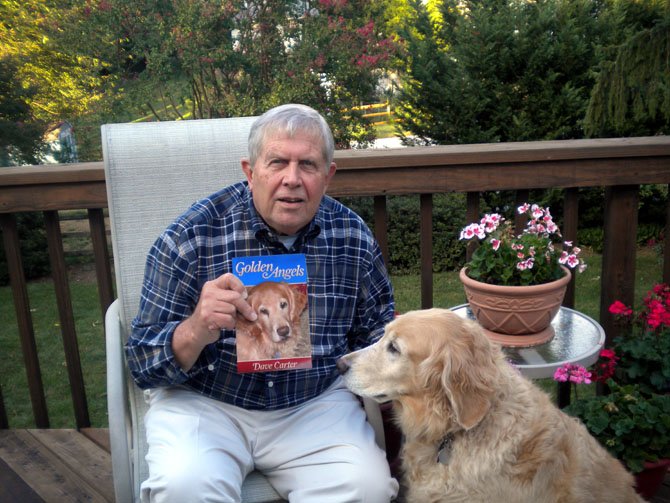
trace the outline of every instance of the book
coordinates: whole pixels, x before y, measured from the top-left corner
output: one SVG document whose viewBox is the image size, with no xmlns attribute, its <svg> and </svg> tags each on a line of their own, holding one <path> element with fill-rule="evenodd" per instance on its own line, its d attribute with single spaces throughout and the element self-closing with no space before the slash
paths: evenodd
<svg viewBox="0 0 670 503">
<path fill-rule="evenodd" d="M 308 281 L 305 254 L 288 254 L 284 255 L 236 257 L 232 260 L 233 272 L 247 288 L 247 300 L 258 316 L 257 321 L 251 322 L 238 315 L 236 330 L 237 369 L 239 373 L 277 371 L 312 368 L 312 350 L 309 326 L 309 314 L 307 288 Z"/>
</svg>

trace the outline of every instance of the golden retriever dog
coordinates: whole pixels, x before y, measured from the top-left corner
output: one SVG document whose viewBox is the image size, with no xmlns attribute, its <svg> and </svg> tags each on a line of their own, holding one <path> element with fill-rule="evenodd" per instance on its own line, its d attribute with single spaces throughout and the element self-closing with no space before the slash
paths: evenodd
<svg viewBox="0 0 670 503">
<path fill-rule="evenodd" d="M 346 384 L 352 392 L 381 402 L 392 400 L 397 421 L 404 435 L 404 443 L 401 454 L 407 501 L 419 503 L 439 502 L 582 503 L 643 502 L 636 493 L 632 475 L 591 436 L 580 422 L 559 410 L 546 394 L 524 377 L 506 361 L 499 346 L 489 341 L 475 322 L 464 319 L 445 308 L 408 312 L 389 323 L 382 338 L 372 346 L 345 356 L 337 362 Z"/>
<path fill-rule="evenodd" d="M 303 330 L 301 326 L 301 316 L 307 305 L 307 295 L 285 283 L 268 281 L 249 288 L 247 301 L 258 315 L 256 322 L 251 322 L 239 316 L 236 327 L 238 361 L 246 361 L 288 358 L 299 356 L 309 356 L 310 352 L 308 335 L 303 337 Z M 307 350 L 307 355 L 302 354 Z"/>
</svg>

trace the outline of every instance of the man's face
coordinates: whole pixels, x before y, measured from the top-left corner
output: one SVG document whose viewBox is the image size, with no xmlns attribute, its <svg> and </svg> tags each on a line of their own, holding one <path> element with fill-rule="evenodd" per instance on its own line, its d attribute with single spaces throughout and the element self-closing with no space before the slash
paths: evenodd
<svg viewBox="0 0 670 503">
<path fill-rule="evenodd" d="M 298 132 L 292 137 L 282 134 L 272 135 L 267 138 L 263 149 L 254 166 L 246 159 L 242 160 L 242 167 L 247 177 L 253 196 L 254 206 L 265 222 L 277 232 L 291 235 L 296 233 L 311 221 L 316 213 L 322 198 L 330 181 L 336 170 L 335 163 L 327 166 L 322 154 L 322 145 L 317 136 L 304 132 Z"/>
</svg>

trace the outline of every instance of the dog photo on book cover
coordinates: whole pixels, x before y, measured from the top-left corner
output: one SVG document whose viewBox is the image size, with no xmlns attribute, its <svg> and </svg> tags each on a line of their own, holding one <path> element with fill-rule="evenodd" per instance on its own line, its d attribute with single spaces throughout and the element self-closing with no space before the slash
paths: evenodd
<svg viewBox="0 0 670 503">
<path fill-rule="evenodd" d="M 236 330 L 236 341 L 238 372 L 253 372 L 291 370 L 311 367 L 311 341 L 309 329 L 309 316 L 305 259 L 304 255 L 268 256 L 244 257 L 233 259 L 233 272 L 240 278 L 247 288 L 247 301 L 257 314 L 257 320 L 252 322 L 242 318 L 238 319 Z"/>
</svg>

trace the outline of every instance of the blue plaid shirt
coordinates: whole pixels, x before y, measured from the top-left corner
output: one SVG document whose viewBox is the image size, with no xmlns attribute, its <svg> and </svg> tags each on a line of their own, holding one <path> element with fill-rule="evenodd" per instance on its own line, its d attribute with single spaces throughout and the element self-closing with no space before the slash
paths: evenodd
<svg viewBox="0 0 670 503">
<path fill-rule="evenodd" d="M 299 235 L 289 251 L 280 243 L 277 236 L 257 214 L 246 181 L 226 188 L 196 203 L 173 223 L 155 242 L 148 255 L 139 311 L 132 324 L 132 332 L 126 345 L 126 353 L 131 374 L 141 388 L 182 385 L 215 399 L 248 409 L 279 409 L 300 404 L 318 395 L 331 385 L 337 377 L 335 361 L 347 352 L 369 345 L 382 335 L 384 325 L 392 320 L 394 311 L 393 293 L 379 248 L 369 229 L 358 215 L 328 196 L 324 198 L 314 219 Z M 176 325 L 192 314 L 204 283 L 230 271 L 233 257 L 278 254 L 283 253 L 304 253 L 307 262 L 310 330 L 313 353 L 313 369 L 260 373 L 238 373 L 236 365 L 235 332 L 223 330 L 218 341 L 205 347 L 194 366 L 186 373 L 180 368 L 170 347 Z"/>
</svg>

